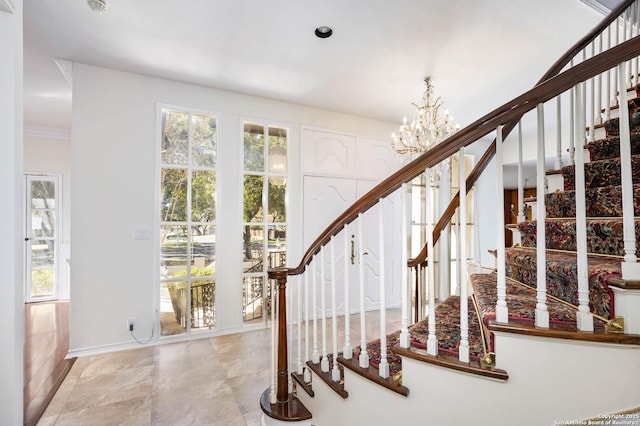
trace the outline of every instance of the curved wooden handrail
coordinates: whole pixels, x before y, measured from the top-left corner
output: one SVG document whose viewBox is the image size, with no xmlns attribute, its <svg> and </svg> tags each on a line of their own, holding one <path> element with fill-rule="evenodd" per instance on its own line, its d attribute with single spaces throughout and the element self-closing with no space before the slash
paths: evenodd
<svg viewBox="0 0 640 426">
<path fill-rule="evenodd" d="M 556 61 L 536 84 L 536 86 L 556 75 L 583 49 L 599 35 L 625 11 L 635 0 L 625 0 L 586 35 L 576 43 L 560 58 Z M 467 193 L 470 191 L 477 180 L 489 163 L 495 154 L 496 140 L 494 139 L 492 143 L 473 169 L 472 170 L 466 180 Z M 459 205 L 460 194 L 459 190 L 449 203 L 447 207 L 434 227 L 433 232 L 433 243 L 438 241 L 442 231 L 449 222 Z M 416 257 L 408 260 L 408 267 L 415 268 L 417 265 L 426 263 L 427 257 L 427 246 L 425 245 Z M 518 117 L 516 120 L 505 125 L 503 129 L 503 139 L 504 141 L 522 117 Z"/>
<path fill-rule="evenodd" d="M 353 222 L 359 215 L 378 203 L 379 200 L 389 195 L 400 187 L 403 183 L 408 182 L 420 174 L 426 169 L 434 166 L 455 153 L 463 146 L 467 146 L 495 130 L 499 125 L 518 121 L 520 117 L 540 103 L 545 102 L 570 88 L 577 82 L 585 80 L 607 70 L 613 66 L 637 56 L 640 52 L 640 35 L 575 66 L 559 75 L 546 80 L 530 90 L 497 108 L 469 125 L 397 171 L 377 185 L 336 218 L 311 245 L 297 267 L 287 269 L 287 275 L 297 275 L 303 272 L 315 254 L 349 223 Z"/>
</svg>

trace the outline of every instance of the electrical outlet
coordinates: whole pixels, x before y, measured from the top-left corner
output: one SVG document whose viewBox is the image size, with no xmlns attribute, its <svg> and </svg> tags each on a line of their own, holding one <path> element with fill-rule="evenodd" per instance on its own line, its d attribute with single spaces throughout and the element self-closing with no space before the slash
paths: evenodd
<svg viewBox="0 0 640 426">
<path fill-rule="evenodd" d="M 127 330 L 131 332 L 135 330 L 134 329 L 135 318 L 130 318 L 128 319 L 127 320 Z"/>
</svg>

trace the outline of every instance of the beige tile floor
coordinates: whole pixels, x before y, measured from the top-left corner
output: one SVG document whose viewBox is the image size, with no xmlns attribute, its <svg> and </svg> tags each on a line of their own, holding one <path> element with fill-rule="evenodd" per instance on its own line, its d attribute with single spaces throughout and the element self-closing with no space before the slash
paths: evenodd
<svg viewBox="0 0 640 426">
<path fill-rule="evenodd" d="M 260 330 L 170 344 L 146 347 L 125 351 L 79 358 L 38 423 L 39 426 L 94 425 L 102 426 L 115 425 L 172 425 L 208 425 L 243 426 L 259 425 L 262 413 L 259 404 L 260 395 L 270 384 L 270 329 Z M 376 338 L 378 316 L 377 311 L 366 314 L 368 339 Z M 387 312 L 387 333 L 400 328 L 399 309 L 394 309 Z M 359 343 L 359 315 L 352 315 L 350 327 L 354 346 Z M 343 335 L 343 318 L 339 318 L 338 324 Z"/>
</svg>

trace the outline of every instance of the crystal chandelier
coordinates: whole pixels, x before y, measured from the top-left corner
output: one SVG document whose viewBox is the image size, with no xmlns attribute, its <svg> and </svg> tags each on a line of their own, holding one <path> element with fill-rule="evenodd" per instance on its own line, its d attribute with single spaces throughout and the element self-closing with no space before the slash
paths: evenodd
<svg viewBox="0 0 640 426">
<path fill-rule="evenodd" d="M 412 104 L 416 109 L 412 122 L 408 125 L 406 116 L 404 119 L 398 134 L 392 134 L 392 147 L 398 154 L 407 155 L 412 159 L 429 150 L 437 144 L 452 135 L 459 130 L 460 125 L 454 125 L 452 117 L 447 110 L 443 119 L 439 114 L 439 110 L 444 104 L 439 96 L 434 100 L 433 87 L 431 83 L 431 77 L 425 77 L 426 89 L 422 101 L 422 105 Z"/>
</svg>

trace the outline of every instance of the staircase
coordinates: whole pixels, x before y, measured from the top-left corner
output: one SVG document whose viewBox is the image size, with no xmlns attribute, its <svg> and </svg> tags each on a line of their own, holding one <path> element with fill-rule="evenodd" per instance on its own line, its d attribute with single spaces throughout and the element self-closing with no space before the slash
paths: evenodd
<svg viewBox="0 0 640 426">
<path fill-rule="evenodd" d="M 640 60 L 640 26 L 633 17 L 640 16 L 640 3 L 627 0 L 559 60 L 534 88 L 477 120 L 386 179 L 344 212 L 313 242 L 297 266 L 269 271 L 274 288 L 274 366 L 272 386 L 261 397 L 265 425 L 293 422 L 306 425 L 399 424 L 467 425 L 620 424 L 640 425 L 640 275 L 635 257 L 640 245 L 640 161 Z M 384 228 L 390 226 L 403 243 L 408 241 L 407 214 L 411 209 L 407 183 L 454 155 L 464 156 L 464 148 L 494 133 L 494 141 L 461 185 L 462 196 L 483 183 L 483 173 L 495 155 L 497 193 L 502 193 L 502 143 L 523 144 L 521 132 L 517 139 L 508 135 L 521 121 L 534 120 L 539 131 L 526 142 L 537 143 L 537 220 L 522 220 L 517 225 L 521 243 L 504 249 L 504 218 L 474 218 L 475 224 L 494 223 L 498 235 L 497 270 L 489 272 L 479 264 L 468 264 L 470 273 L 457 292 L 435 302 L 435 267 L 430 256 L 439 238 L 452 238 L 441 232 L 462 204 L 461 218 L 468 214 L 459 192 L 434 226 L 427 226 L 428 245 L 409 262 L 408 244 L 401 243 L 402 285 L 401 329 L 388 334 L 385 297 L 388 263 Z M 378 338 L 370 339 L 364 300 L 365 274 L 360 271 L 357 283 L 349 282 L 348 274 L 336 275 L 336 267 L 348 268 L 347 247 L 366 215 L 379 219 L 379 320 L 375 325 Z M 545 170 L 545 134 L 557 128 L 557 152 L 571 151 L 570 164 L 559 170 Z M 429 315 L 411 323 L 409 314 L 424 296 L 412 281 L 426 276 Z M 546 193 L 544 175 L 562 176 L 562 190 Z M 558 122 L 545 122 L 544 107 L 556 107 Z M 622 40 L 603 48 L 603 40 L 622 32 Z M 571 116 L 571 137 L 562 136 L 561 126 Z M 398 223 L 385 222 L 385 209 L 400 209 L 387 217 L 399 218 Z M 359 300 L 349 300 L 349 289 L 360 286 Z M 606 101 L 628 91 L 620 105 Z M 352 335 L 351 321 L 359 321 L 359 335 Z M 345 294 L 340 313 L 335 294 Z M 345 256 L 335 257 L 335 249 L 343 244 Z M 393 194 L 400 203 L 384 203 Z M 559 154 L 555 164 L 567 163 Z"/>
</svg>

